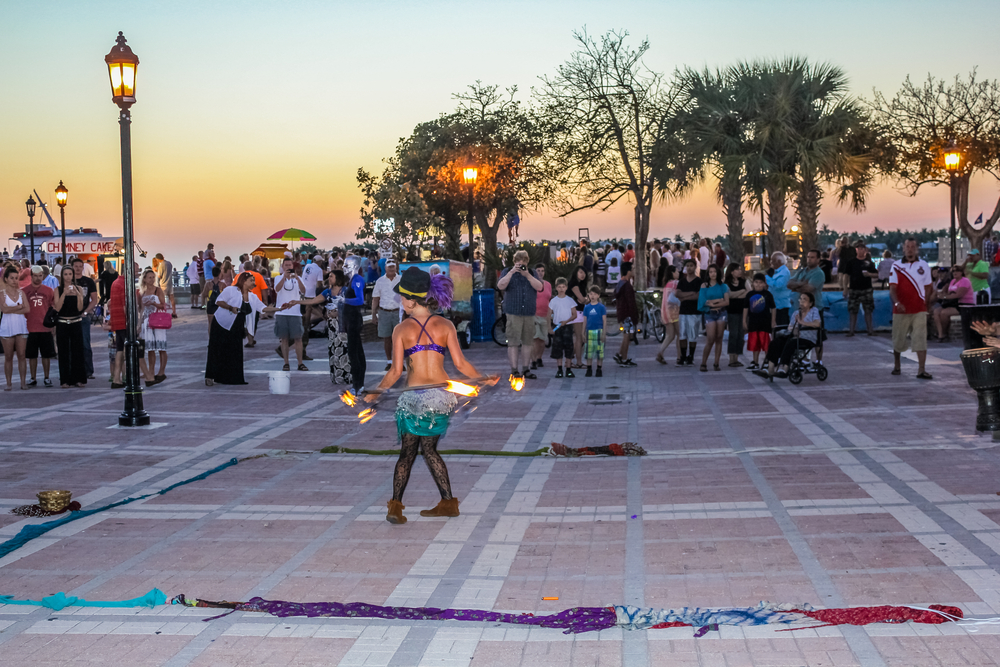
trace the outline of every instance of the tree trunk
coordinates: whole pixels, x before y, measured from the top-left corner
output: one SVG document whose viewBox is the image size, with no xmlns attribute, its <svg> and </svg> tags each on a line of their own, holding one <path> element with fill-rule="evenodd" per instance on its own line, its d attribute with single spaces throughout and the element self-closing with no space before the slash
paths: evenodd
<svg viewBox="0 0 1000 667">
<path fill-rule="evenodd" d="M 742 208 L 743 183 L 741 178 L 724 178 L 724 185 L 720 184 L 719 194 L 727 221 L 727 243 L 730 260 L 742 265 L 745 257 L 743 241 L 744 227 L 744 220 Z"/>
<path fill-rule="evenodd" d="M 635 250 L 636 256 L 633 263 L 634 277 L 633 283 L 639 292 L 648 288 L 647 272 L 649 257 L 646 247 L 649 232 L 650 210 L 637 196 L 637 202 L 634 208 L 635 236 Z"/>
<path fill-rule="evenodd" d="M 999 199 L 995 210 L 991 216 L 985 220 L 982 228 L 978 229 L 974 228 L 968 219 L 969 179 L 969 175 L 957 176 L 955 182 L 957 206 L 956 215 L 961 233 L 969 239 L 971 249 L 979 249 L 982 253 L 982 245 L 984 240 L 989 237 L 1000 215 L 1000 201 Z M 986 261 L 991 262 L 992 258 L 983 257 Z"/>
<path fill-rule="evenodd" d="M 767 249 L 769 254 L 775 251 L 784 251 L 785 243 L 785 234 L 784 230 L 786 222 L 785 213 L 786 209 L 787 193 L 783 188 L 769 187 L 766 190 L 768 203 L 767 218 Z"/>
<path fill-rule="evenodd" d="M 458 216 L 450 213 L 446 218 L 442 227 L 445 237 L 444 257 L 448 259 L 462 261 L 462 256 L 460 246 L 464 228 L 465 216 Z"/>
<path fill-rule="evenodd" d="M 481 232 L 483 244 L 483 259 L 482 268 L 486 287 L 495 287 L 497 280 L 496 272 L 492 267 L 499 266 L 501 261 L 497 248 L 497 230 L 499 226 L 499 221 L 496 226 L 488 224 L 486 215 L 477 211 L 474 215 L 475 221 L 478 225 Z"/>
<path fill-rule="evenodd" d="M 818 219 L 822 196 L 822 191 L 813 174 L 805 173 L 802 177 L 796 199 L 796 208 L 800 231 L 800 256 L 804 257 L 807 252 L 812 249 L 818 249 L 818 237 L 817 233 Z"/>
</svg>

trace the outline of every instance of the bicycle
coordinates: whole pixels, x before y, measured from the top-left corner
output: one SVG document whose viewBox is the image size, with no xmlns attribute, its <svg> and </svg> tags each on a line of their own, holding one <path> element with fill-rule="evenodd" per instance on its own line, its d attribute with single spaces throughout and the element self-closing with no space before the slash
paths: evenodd
<svg viewBox="0 0 1000 667">
<path fill-rule="evenodd" d="M 665 337 L 665 326 L 662 320 L 659 304 L 655 298 L 660 294 L 656 291 L 651 290 L 649 291 L 640 292 L 642 303 L 640 315 L 638 331 L 642 333 L 644 339 L 648 339 L 651 331 L 657 342 L 662 342 Z"/>
</svg>

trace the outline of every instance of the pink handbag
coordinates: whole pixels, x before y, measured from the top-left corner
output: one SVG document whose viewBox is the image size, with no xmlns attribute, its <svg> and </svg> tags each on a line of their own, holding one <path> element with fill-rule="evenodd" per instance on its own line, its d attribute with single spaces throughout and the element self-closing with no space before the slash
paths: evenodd
<svg viewBox="0 0 1000 667">
<path fill-rule="evenodd" d="M 150 329 L 170 329 L 172 325 L 172 318 L 169 312 L 162 311 L 152 312 L 149 316 L 148 325 Z"/>
</svg>

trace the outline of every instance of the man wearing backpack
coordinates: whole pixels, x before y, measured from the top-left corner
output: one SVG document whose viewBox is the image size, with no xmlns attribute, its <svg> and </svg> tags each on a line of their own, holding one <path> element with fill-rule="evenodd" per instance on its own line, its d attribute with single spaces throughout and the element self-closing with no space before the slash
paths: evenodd
<svg viewBox="0 0 1000 667">
<path fill-rule="evenodd" d="M 211 331 L 211 325 L 214 319 L 214 314 L 218 308 L 216 301 L 219 295 L 225 286 L 221 278 L 221 265 L 215 264 L 211 269 L 211 279 L 206 282 L 202 295 L 205 304 L 208 321 L 209 331 Z"/>
</svg>

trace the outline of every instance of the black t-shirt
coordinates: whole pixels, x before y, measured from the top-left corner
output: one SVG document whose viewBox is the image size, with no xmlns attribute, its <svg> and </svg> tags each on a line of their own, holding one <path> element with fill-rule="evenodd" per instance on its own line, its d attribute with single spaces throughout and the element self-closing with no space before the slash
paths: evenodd
<svg viewBox="0 0 1000 667">
<path fill-rule="evenodd" d="M 97 284 L 91 278 L 84 276 L 75 280 L 75 284 L 83 291 L 83 310 L 87 310 L 91 295 L 98 292 Z"/>
<path fill-rule="evenodd" d="M 82 309 L 78 308 L 77 303 L 76 295 L 67 293 L 63 302 L 62 308 L 58 312 L 59 316 L 67 319 L 77 317 L 82 313 Z M 63 290 L 61 286 L 57 288 L 57 293 L 62 294 Z M 85 298 L 83 302 L 85 310 L 87 302 Z"/>
<path fill-rule="evenodd" d="M 703 282 L 699 276 L 695 276 L 691 281 L 687 281 L 687 274 L 683 274 L 678 281 L 677 291 L 684 292 L 693 292 L 697 294 L 700 290 Z M 695 315 L 699 314 L 697 297 L 691 300 L 682 300 L 680 305 L 679 314 L 684 315 Z"/>
<path fill-rule="evenodd" d="M 845 269 L 850 279 L 849 288 L 852 290 L 867 290 L 872 289 L 872 279 L 864 275 L 865 272 L 875 273 L 877 270 L 873 262 L 869 259 L 862 260 L 857 258 L 853 258 L 847 262 Z"/>
<path fill-rule="evenodd" d="M 771 324 L 772 316 L 771 314 L 775 307 L 774 299 L 771 293 L 767 290 L 760 292 L 752 289 L 747 295 L 745 300 L 748 313 L 748 332 L 771 332 Z"/>
<path fill-rule="evenodd" d="M 727 309 L 727 313 L 732 314 L 736 314 L 741 316 L 745 305 L 746 297 L 734 298 L 732 295 L 733 292 L 737 292 L 746 289 L 746 278 L 738 278 L 735 285 L 730 281 L 727 285 L 730 291 L 730 296 L 729 305 Z"/>
</svg>

